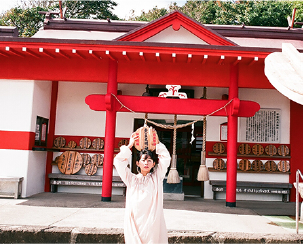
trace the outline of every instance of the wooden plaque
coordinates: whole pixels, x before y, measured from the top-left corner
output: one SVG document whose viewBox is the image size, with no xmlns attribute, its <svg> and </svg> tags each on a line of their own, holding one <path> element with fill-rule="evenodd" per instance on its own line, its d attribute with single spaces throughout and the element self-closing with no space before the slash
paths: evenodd
<svg viewBox="0 0 303 244">
<path fill-rule="evenodd" d="M 278 165 L 278 170 L 281 172 L 288 172 L 290 169 L 290 163 L 287 161 L 283 160 L 279 162 Z"/>
<path fill-rule="evenodd" d="M 97 150 L 99 150 L 104 148 L 104 140 L 100 138 L 95 138 L 92 143 L 93 148 Z"/>
<path fill-rule="evenodd" d="M 270 156 L 276 155 L 277 151 L 277 148 L 273 145 L 267 145 L 265 148 L 265 153 Z"/>
<path fill-rule="evenodd" d="M 64 137 L 57 137 L 54 141 L 54 147 L 59 148 L 63 148 L 65 145 L 66 141 Z"/>
<path fill-rule="evenodd" d="M 67 145 L 68 148 L 75 148 L 77 144 L 76 143 L 76 142 L 72 140 L 73 141 L 69 141 L 69 143 Z"/>
<path fill-rule="evenodd" d="M 140 151 L 144 149 L 149 149 L 147 150 L 153 151 L 156 149 L 156 145 L 159 141 L 158 136 L 156 130 L 152 127 L 144 126 L 137 129 L 135 133 L 139 136 L 138 140 L 135 141 L 134 145 L 137 150 Z"/>
<path fill-rule="evenodd" d="M 215 143 L 213 146 L 213 152 L 217 154 L 221 154 L 225 152 L 225 147 L 223 143 Z"/>
<path fill-rule="evenodd" d="M 277 170 L 277 166 L 275 162 L 271 160 L 270 160 L 266 162 L 265 165 L 265 170 L 271 172 L 273 172 Z"/>
<path fill-rule="evenodd" d="M 221 170 L 225 168 L 225 163 L 223 159 L 218 158 L 214 160 L 213 163 L 213 168 L 217 170 Z"/>
<path fill-rule="evenodd" d="M 60 155 L 58 161 L 58 169 L 59 169 L 61 173 L 66 174 L 68 175 L 77 173 L 81 168 L 83 162 L 80 153 L 73 151 L 66 151 Z"/>
<path fill-rule="evenodd" d="M 97 170 L 97 166 L 91 163 L 85 166 L 85 172 L 86 174 L 91 176 L 92 175 L 96 174 Z"/>
<path fill-rule="evenodd" d="M 289 155 L 289 150 L 288 146 L 284 145 L 280 145 L 278 148 L 278 154 L 281 156 L 285 156 Z"/>
<path fill-rule="evenodd" d="M 93 156 L 91 160 L 91 164 L 93 164 L 97 166 L 97 167 L 101 167 L 103 164 L 103 156 L 100 154 L 97 154 L 93 155 Z"/>
<path fill-rule="evenodd" d="M 251 162 L 247 159 L 242 159 L 239 163 L 239 169 L 245 171 L 247 171 L 251 169 Z"/>
<path fill-rule="evenodd" d="M 86 149 L 90 148 L 91 144 L 91 140 L 89 138 L 85 137 L 81 139 L 80 142 L 80 148 L 85 149 Z"/>
<path fill-rule="evenodd" d="M 264 153 L 264 149 L 262 145 L 258 144 L 255 144 L 252 148 L 252 150 L 253 154 L 258 155 L 262 155 Z"/>
<path fill-rule="evenodd" d="M 90 163 L 91 161 L 91 156 L 88 154 L 82 154 L 83 167 L 84 167 Z"/>
<path fill-rule="evenodd" d="M 129 144 L 129 140 L 127 139 L 123 139 L 119 141 L 118 145 L 119 149 L 122 145 L 128 145 Z"/>
<path fill-rule="evenodd" d="M 251 148 L 249 144 L 241 144 L 239 147 L 239 153 L 243 155 L 246 154 L 244 155 L 250 154 L 251 150 Z"/>
<path fill-rule="evenodd" d="M 258 172 L 264 169 L 264 166 L 262 161 L 260 160 L 254 160 L 252 163 L 252 168 L 253 170 Z"/>
</svg>

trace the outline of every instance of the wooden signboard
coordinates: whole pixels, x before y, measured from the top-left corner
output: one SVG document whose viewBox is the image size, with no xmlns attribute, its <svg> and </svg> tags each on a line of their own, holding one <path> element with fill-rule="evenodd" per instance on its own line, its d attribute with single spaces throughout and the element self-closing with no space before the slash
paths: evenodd
<svg viewBox="0 0 303 244">
<path fill-rule="evenodd" d="M 223 143 L 215 143 L 213 146 L 213 152 L 217 154 L 221 154 L 225 152 L 225 147 Z"/>
<path fill-rule="evenodd" d="M 217 170 L 221 170 L 225 168 L 225 163 L 223 159 L 218 158 L 214 160 L 213 163 L 213 168 Z"/>
<path fill-rule="evenodd" d="M 100 138 L 95 138 L 92 143 L 93 148 L 97 150 L 99 150 L 104 148 L 104 140 Z"/>
<path fill-rule="evenodd" d="M 59 169 L 61 173 L 66 174 L 68 175 L 77 173 L 81 168 L 83 162 L 80 153 L 73 151 L 66 151 L 60 155 L 58 159 L 58 169 Z"/>
</svg>

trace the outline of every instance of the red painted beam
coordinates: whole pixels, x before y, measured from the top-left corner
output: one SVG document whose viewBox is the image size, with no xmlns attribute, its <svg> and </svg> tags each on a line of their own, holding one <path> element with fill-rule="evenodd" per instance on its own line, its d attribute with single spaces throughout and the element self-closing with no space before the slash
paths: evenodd
<svg viewBox="0 0 303 244">
<path fill-rule="evenodd" d="M 133 111 L 137 113 L 145 113 L 168 114 L 193 115 L 208 115 L 225 106 L 229 102 L 226 100 L 194 99 L 174 99 L 154 97 L 133 96 L 117 95 L 117 100 L 112 94 L 111 98 L 106 95 L 100 95 L 94 94 L 86 97 L 85 101 L 93 111 L 106 111 L 106 109 L 113 109 L 118 112 L 129 112 Z M 227 116 L 230 109 L 233 114 L 236 113 L 240 117 L 252 117 L 260 109 L 260 105 L 256 102 L 239 100 L 236 98 L 226 107 L 226 111 L 224 108 L 212 115 L 217 116 Z M 124 107 L 117 101 L 119 100 L 125 107 Z"/>
</svg>

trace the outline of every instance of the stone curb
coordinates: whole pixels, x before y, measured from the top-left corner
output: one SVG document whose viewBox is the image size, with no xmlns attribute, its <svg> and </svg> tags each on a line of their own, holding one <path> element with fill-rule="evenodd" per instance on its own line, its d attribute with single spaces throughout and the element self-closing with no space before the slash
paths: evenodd
<svg viewBox="0 0 303 244">
<path fill-rule="evenodd" d="M 124 243 L 123 229 L 102 229 L 76 228 L 40 226 L 0 226 L 0 243 L 68 243 L 72 244 L 79 243 Z M 169 243 L 303 243 L 303 234 L 283 234 L 279 235 L 275 234 L 259 234 L 237 233 L 200 232 L 194 231 L 169 231 Z"/>
</svg>

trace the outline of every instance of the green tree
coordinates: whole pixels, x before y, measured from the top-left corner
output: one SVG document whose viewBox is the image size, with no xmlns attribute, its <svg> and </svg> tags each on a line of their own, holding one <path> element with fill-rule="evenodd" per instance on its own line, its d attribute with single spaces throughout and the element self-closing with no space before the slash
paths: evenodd
<svg viewBox="0 0 303 244">
<path fill-rule="evenodd" d="M 59 11 L 59 6 L 58 1 L 29 0 L 28 0 L 22 1 L 20 6 L 15 7 L 9 10 L 0 16 L 0 25 L 7 26 L 13 26 L 17 27 L 19 32 L 19 36 L 25 37 L 29 37 L 35 34 L 43 25 L 44 15 L 39 14 L 38 12 L 41 11 L 55 10 Z M 118 19 L 118 17 L 112 13 L 113 8 L 118 5 L 116 2 L 109 0 L 102 0 L 98 1 L 67 1 L 63 2 L 63 7 L 66 7 L 65 17 L 70 18 L 93 19 L 104 19 L 108 18 L 113 19 Z"/>
</svg>

